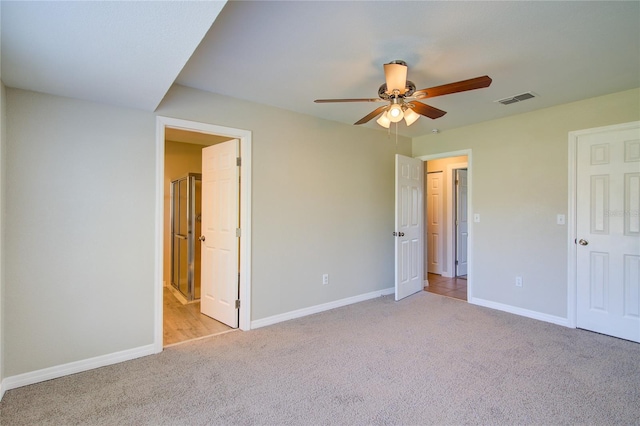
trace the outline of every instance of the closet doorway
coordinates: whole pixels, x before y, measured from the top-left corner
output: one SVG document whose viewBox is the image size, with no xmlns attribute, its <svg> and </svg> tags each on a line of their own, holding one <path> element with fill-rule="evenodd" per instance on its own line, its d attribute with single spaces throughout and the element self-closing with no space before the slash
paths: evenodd
<svg viewBox="0 0 640 426">
<path fill-rule="evenodd" d="M 420 157 L 425 163 L 425 221 L 426 225 L 425 230 L 425 290 L 468 301 L 472 290 L 469 281 L 471 271 L 469 237 L 471 202 L 470 182 L 471 172 L 470 150 L 446 153 Z"/>
</svg>

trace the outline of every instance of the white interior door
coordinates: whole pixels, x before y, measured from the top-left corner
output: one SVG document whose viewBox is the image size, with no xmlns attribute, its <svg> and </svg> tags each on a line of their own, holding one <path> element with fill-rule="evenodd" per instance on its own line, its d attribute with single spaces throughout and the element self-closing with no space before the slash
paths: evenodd
<svg viewBox="0 0 640 426">
<path fill-rule="evenodd" d="M 456 271 L 456 276 L 462 276 L 467 275 L 467 256 L 468 234 L 468 223 L 467 210 L 468 206 L 467 197 L 467 169 L 456 169 L 455 184 L 456 182 Z"/>
<path fill-rule="evenodd" d="M 201 312 L 234 328 L 238 328 L 238 309 L 235 302 L 239 300 L 238 263 L 238 238 L 237 233 L 239 217 L 239 199 L 238 195 L 239 171 L 236 160 L 239 140 L 233 140 L 207 147 L 202 150 L 202 200 L 201 273 Z"/>
<path fill-rule="evenodd" d="M 423 260 L 423 187 L 424 177 L 422 160 L 396 155 L 395 224 L 395 297 L 396 301 L 422 290 L 424 269 Z"/>
<path fill-rule="evenodd" d="M 576 145 L 577 158 L 576 167 L 576 206 L 577 266 L 576 319 L 578 327 L 634 341 L 640 342 L 640 128 L 631 128 L 579 135 Z"/>
<path fill-rule="evenodd" d="M 426 192 L 427 202 L 427 258 L 428 272 L 435 274 L 442 274 L 442 259 L 443 245 L 442 243 L 444 235 L 443 212 L 443 172 L 427 173 L 427 188 Z"/>
</svg>

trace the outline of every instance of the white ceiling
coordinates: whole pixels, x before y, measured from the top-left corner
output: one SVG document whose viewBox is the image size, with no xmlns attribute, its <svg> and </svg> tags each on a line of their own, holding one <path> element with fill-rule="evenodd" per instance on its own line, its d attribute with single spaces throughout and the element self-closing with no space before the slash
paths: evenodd
<svg viewBox="0 0 640 426">
<path fill-rule="evenodd" d="M 218 15 L 225 2 L 211 2 L 81 1 L 6 1 L 1 2 L 2 80 L 6 86 L 37 91 L 63 96 L 154 111 Z"/>
<path fill-rule="evenodd" d="M 335 104 L 314 104 L 316 98 L 376 98 L 378 88 L 384 81 L 383 64 L 400 58 L 409 64 L 409 78 L 420 89 L 489 74 L 494 83 L 489 88 L 428 99 L 424 102 L 449 112 L 435 121 L 422 116 L 411 128 L 401 123 L 397 132 L 412 137 L 428 133 L 434 128 L 443 130 L 623 90 L 640 87 L 640 2 L 552 2 L 320 1 L 230 1 L 215 18 L 222 3 L 202 2 L 79 2 L 26 3 L 2 1 L 2 79 L 7 86 L 153 110 L 174 80 L 182 85 L 351 124 L 382 104 L 363 103 Z M 506 107 L 493 101 L 531 90 L 538 97 Z M 383 130 L 373 120 L 364 126 Z"/>
</svg>

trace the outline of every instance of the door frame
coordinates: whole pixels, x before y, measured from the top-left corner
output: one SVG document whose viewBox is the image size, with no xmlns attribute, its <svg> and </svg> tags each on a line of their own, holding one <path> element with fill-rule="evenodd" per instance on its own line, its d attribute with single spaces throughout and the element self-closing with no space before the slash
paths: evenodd
<svg viewBox="0 0 640 426">
<path fill-rule="evenodd" d="M 577 328 L 577 247 L 575 243 L 577 236 L 577 175 L 577 143 L 580 136 L 614 131 L 618 131 L 632 129 L 640 126 L 640 121 L 625 123 L 568 132 L 568 196 L 567 233 L 567 326 L 573 328 Z"/>
<path fill-rule="evenodd" d="M 240 155 L 242 159 L 240 189 L 240 224 L 241 234 L 240 238 L 239 289 L 241 304 L 239 311 L 239 329 L 246 331 L 250 330 L 251 324 L 251 178 L 252 131 L 211 124 L 161 116 L 156 117 L 156 196 L 155 219 L 154 318 L 154 338 L 153 343 L 155 354 L 163 351 L 163 279 L 164 193 L 165 133 L 165 128 L 175 128 L 183 130 L 226 136 L 240 140 Z"/>
<path fill-rule="evenodd" d="M 454 164 L 451 171 L 452 177 L 452 202 L 451 209 L 452 213 L 451 226 L 451 237 L 453 241 L 452 246 L 451 265 L 453 278 L 458 278 L 458 265 L 459 243 L 458 245 L 459 237 L 458 232 L 459 232 L 457 223 L 458 219 L 458 205 L 459 203 L 457 177 L 460 170 L 465 170 L 467 173 L 467 181 L 468 179 L 468 171 L 467 167 L 456 167 L 458 164 Z M 470 217 L 467 215 L 467 243 L 468 241 L 468 226 Z"/>
<path fill-rule="evenodd" d="M 453 278 L 457 277 L 457 269 L 455 264 L 456 258 L 456 249 L 457 239 L 455 222 L 456 218 L 455 202 L 456 196 L 455 171 L 459 169 L 467 169 L 467 180 L 469 180 L 469 174 L 468 167 L 469 159 L 465 162 L 449 164 L 445 168 L 447 176 L 444 178 L 448 180 L 447 195 L 445 208 L 447 212 L 446 238 L 447 248 L 447 260 L 446 271 L 448 275 L 442 275 Z M 471 216 L 466 217 L 471 218 Z"/>
<path fill-rule="evenodd" d="M 461 156 L 467 156 L 467 164 L 466 162 L 468 185 L 468 193 L 467 202 L 468 200 L 467 213 L 469 218 L 473 218 L 473 186 L 472 149 L 461 150 L 424 155 L 415 157 L 416 158 L 425 161 Z M 468 225 L 468 237 L 467 260 L 468 264 L 467 285 L 467 303 L 473 303 L 473 280 L 474 260 L 473 251 L 474 225 L 472 219 Z M 447 173 L 451 174 L 453 169 L 447 168 Z M 448 234 L 447 238 L 450 238 L 450 229 L 446 229 Z M 448 190 L 448 197 L 452 196 Z M 449 197 L 446 202 L 450 204 Z M 448 262 L 451 263 L 450 255 Z M 451 251 L 449 246 L 449 253 Z"/>
</svg>

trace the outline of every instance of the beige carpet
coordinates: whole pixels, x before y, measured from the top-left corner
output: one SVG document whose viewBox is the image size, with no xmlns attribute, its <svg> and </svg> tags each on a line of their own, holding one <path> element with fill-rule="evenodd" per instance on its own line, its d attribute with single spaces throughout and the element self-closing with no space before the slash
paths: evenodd
<svg viewBox="0 0 640 426">
<path fill-rule="evenodd" d="M 169 348 L 161 354 L 9 391 L 0 404 L 0 425 L 90 424 L 121 425 L 189 425 L 262 424 L 266 425 L 371 424 L 537 424 L 640 425 L 640 345 L 586 331 L 569 329 L 480 307 L 423 291 L 399 303 L 385 297 L 248 332 L 236 332 Z"/>
</svg>

